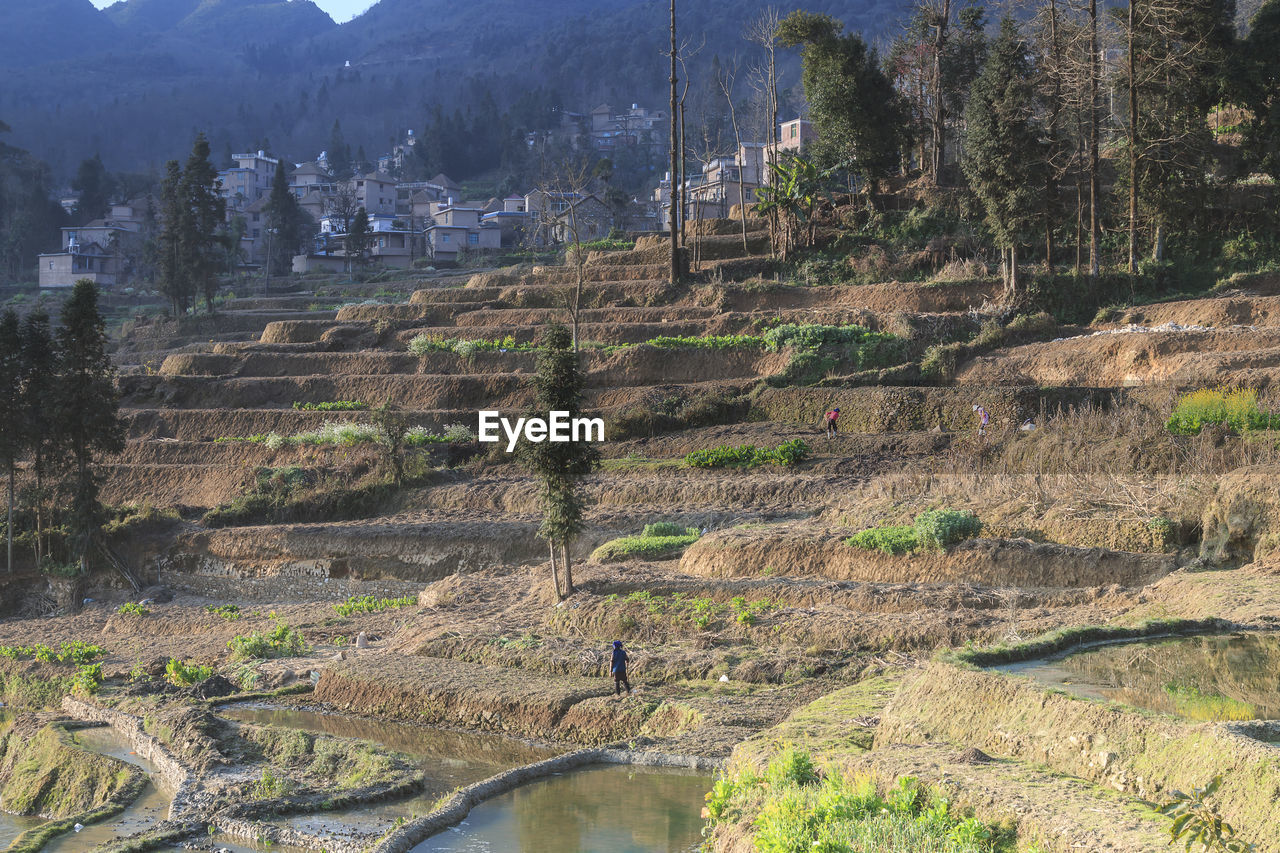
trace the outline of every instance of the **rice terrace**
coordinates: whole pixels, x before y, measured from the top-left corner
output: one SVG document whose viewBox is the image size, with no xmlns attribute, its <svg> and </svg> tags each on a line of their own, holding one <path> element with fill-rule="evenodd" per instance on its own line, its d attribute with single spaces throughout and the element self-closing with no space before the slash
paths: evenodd
<svg viewBox="0 0 1280 853">
<path fill-rule="evenodd" d="M 166 111 L 185 117 L 187 83 L 120 90 L 149 139 L 71 164 L 17 99 L 0 94 L 0 228 L 0 475 L 0 851 L 379 853 L 1110 853 L 1280 851 L 1280 242 L 1277 219 L 1280 3 L 1032 3 L 1017 12 L 948 0 L 778 9 L 698 0 L 547 0 L 544 22 L 507 0 L 487 0 L 473 39 L 433 0 L 343 2 L 58 2 L 70 28 L 100 26 L 164 69 L 186 48 L 220 56 L 222 24 L 295 40 L 247 42 L 226 63 L 282 93 L 248 155 L 212 120 L 162 134 Z M 518 36 L 525 51 L 571 34 L 615 59 L 553 77 L 551 52 L 514 66 L 485 52 Z M 377 93 L 412 84 L 428 92 L 414 116 L 382 122 Z M 259 107 L 242 103 L 225 121 L 249 135 Z M 452 62 L 468 83 L 445 95 L 440 69 Z M 92 74 L 91 52 L 48 70 Z"/>
</svg>

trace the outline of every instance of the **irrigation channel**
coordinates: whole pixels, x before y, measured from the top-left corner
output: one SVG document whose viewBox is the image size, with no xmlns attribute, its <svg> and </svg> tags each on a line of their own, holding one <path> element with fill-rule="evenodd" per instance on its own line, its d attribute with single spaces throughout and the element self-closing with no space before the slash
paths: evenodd
<svg viewBox="0 0 1280 853">
<path fill-rule="evenodd" d="M 1086 698 L 1111 701 L 1195 720 L 1238 721 L 1280 719 L 1280 635 L 1267 633 L 1240 633 L 1185 637 L 1099 646 L 1063 655 L 998 666 L 997 671 L 1030 677 L 1042 684 Z"/>
</svg>

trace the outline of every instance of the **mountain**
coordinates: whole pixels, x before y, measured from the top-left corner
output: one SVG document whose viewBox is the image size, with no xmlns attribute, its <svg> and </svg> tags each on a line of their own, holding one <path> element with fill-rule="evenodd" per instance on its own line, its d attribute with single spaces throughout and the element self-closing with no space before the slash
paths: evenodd
<svg viewBox="0 0 1280 853">
<path fill-rule="evenodd" d="M 0 68 L 26 66 L 45 63 L 88 53 L 97 53 L 118 39 L 119 33 L 111 20 L 88 0 L 0 0 Z"/>
<path fill-rule="evenodd" d="M 98 153 L 112 171 L 158 171 L 168 158 L 185 158 L 195 131 L 207 131 L 217 156 L 231 149 L 269 147 L 292 160 L 309 159 L 328 146 L 335 120 L 340 120 L 347 143 L 374 158 L 411 128 L 476 126 L 511 111 L 504 140 L 490 139 L 489 144 L 509 148 L 515 135 L 558 123 L 558 111 L 586 112 L 601 102 L 664 108 L 667 100 L 668 1 L 657 0 L 382 0 L 357 18 L 338 26 L 310 0 L 122 0 L 99 12 L 86 0 L 0 0 L 0 68 L 5 68 L 6 85 L 0 88 L 0 115 L 13 129 L 11 140 L 48 162 L 59 179 L 67 180 L 80 160 Z M 756 54 L 742 36 L 744 25 L 771 0 L 679 0 L 680 41 L 701 47 L 689 62 L 692 101 L 702 112 L 724 106 L 711 80 L 712 66 L 739 58 L 743 69 Z M 882 40 L 894 33 L 912 0 L 792 0 L 808 10 L 832 14 L 873 39 Z M 793 50 L 780 53 L 785 112 L 799 107 L 798 58 Z M 744 69 L 739 77 L 743 98 L 748 85 Z"/>
<path fill-rule="evenodd" d="M 203 45 L 237 50 L 251 44 L 270 44 L 305 40 L 336 28 L 334 21 L 310 0 L 121 0 L 104 10 L 126 37 L 164 38 L 197 42 Z"/>
</svg>

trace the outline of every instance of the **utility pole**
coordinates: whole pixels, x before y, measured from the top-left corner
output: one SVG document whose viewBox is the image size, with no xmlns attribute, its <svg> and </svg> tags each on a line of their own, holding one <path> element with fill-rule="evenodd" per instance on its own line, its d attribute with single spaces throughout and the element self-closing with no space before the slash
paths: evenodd
<svg viewBox="0 0 1280 853">
<path fill-rule="evenodd" d="M 678 105 L 677 84 L 676 0 L 670 0 L 670 182 L 670 200 L 669 231 L 671 255 L 670 280 L 673 285 L 678 283 L 681 277 L 679 254 L 678 250 L 677 193 L 682 193 L 682 189 L 676 185 L 679 173 L 678 164 L 678 128 L 677 109 Z"/>
</svg>

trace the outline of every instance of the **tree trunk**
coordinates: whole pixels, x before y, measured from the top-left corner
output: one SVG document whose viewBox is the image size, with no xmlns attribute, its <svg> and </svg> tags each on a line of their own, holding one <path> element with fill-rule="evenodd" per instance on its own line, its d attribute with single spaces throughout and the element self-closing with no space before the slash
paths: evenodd
<svg viewBox="0 0 1280 853">
<path fill-rule="evenodd" d="M 15 487 L 15 466 L 14 461 L 10 460 L 9 469 L 8 488 L 7 523 L 6 527 L 7 537 L 7 569 L 10 574 L 14 571 L 13 558 L 13 514 Z"/>
<path fill-rule="evenodd" d="M 678 162 L 677 79 L 676 67 L 677 57 L 676 24 L 676 0 L 670 0 L 670 104 L 671 112 L 670 147 L 672 198 L 669 233 L 671 254 L 670 283 L 674 285 L 679 283 L 681 277 L 678 244 L 678 228 L 676 220 L 677 211 L 675 202 L 677 189 L 674 184 L 678 171 Z M 570 570 L 566 563 L 566 574 Z M 569 588 L 571 593 L 572 586 L 570 581 Z"/>
<path fill-rule="evenodd" d="M 942 94 L 942 80 L 941 57 L 945 47 L 950 15 L 951 0 L 943 0 L 941 15 L 935 23 L 935 38 L 933 48 L 933 97 L 932 134 L 933 138 L 932 165 L 932 177 L 935 185 L 941 185 L 941 174 L 944 163 L 946 143 L 945 136 L 945 111 Z"/>
<path fill-rule="evenodd" d="M 1100 70 L 1098 28 L 1098 11 L 1097 0 L 1090 0 L 1090 18 L 1089 105 L 1089 181 L 1090 203 L 1089 219 L 1090 241 L 1089 274 L 1091 279 L 1096 280 L 1100 272 L 1100 227 L 1099 206 L 1101 202 L 1100 175 L 1099 134 L 1100 118 L 1098 104 Z"/>
<path fill-rule="evenodd" d="M 1137 274 L 1137 229 L 1139 164 L 1138 151 L 1136 73 L 1135 74 L 1134 38 L 1137 0 L 1129 0 L 1128 19 L 1127 73 L 1128 79 L 1129 169 L 1128 228 L 1128 271 L 1131 276 Z"/>
<path fill-rule="evenodd" d="M 564 596 L 561 593 L 560 581 L 557 563 L 556 550 L 556 546 L 554 540 L 548 540 L 550 555 L 552 577 L 554 590 L 558 601 L 564 600 Z"/>
<path fill-rule="evenodd" d="M 1007 295 L 1012 298 L 1016 296 L 1020 289 L 1019 273 L 1017 251 L 1016 243 L 1009 247 L 1009 279 L 1007 289 Z"/>
<path fill-rule="evenodd" d="M 33 463 L 35 479 L 35 520 L 36 524 L 35 537 L 35 557 L 37 569 L 42 566 L 44 554 L 42 545 L 43 537 L 43 461 L 39 450 L 37 450 Z"/>
<path fill-rule="evenodd" d="M 1158 264 L 1163 261 L 1165 244 L 1165 235 L 1166 231 L 1164 223 L 1162 222 L 1156 224 L 1153 242 L 1152 260 Z"/>
<path fill-rule="evenodd" d="M 572 572 L 572 563 L 569 546 L 569 540 L 562 541 L 562 554 L 564 566 L 565 590 L 565 598 L 573 595 L 575 591 Z"/>
</svg>

